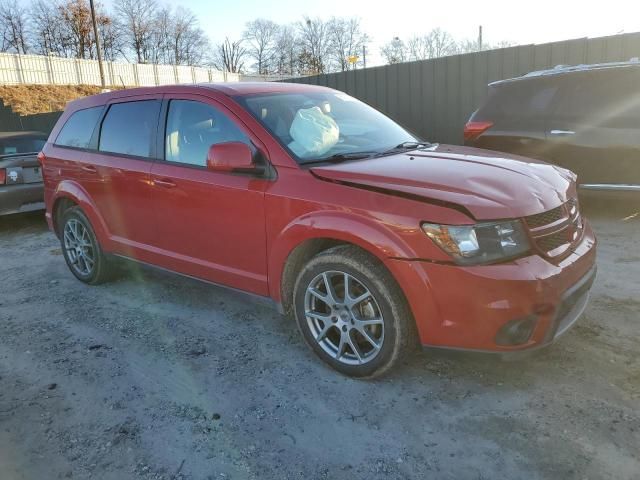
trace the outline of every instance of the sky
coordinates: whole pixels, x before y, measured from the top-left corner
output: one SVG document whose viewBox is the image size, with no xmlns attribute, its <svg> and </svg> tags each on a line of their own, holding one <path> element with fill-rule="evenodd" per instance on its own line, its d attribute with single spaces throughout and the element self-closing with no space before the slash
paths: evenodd
<svg viewBox="0 0 640 480">
<path fill-rule="evenodd" d="M 490 44 L 505 40 L 518 44 L 539 43 L 583 37 L 592 37 L 640 31 L 640 0 L 599 0 L 536 0 L 525 2 L 514 0 L 464 0 L 420 1 L 398 0 L 389 1 L 357 0 L 182 0 L 178 3 L 168 0 L 157 1 L 186 7 L 197 13 L 202 27 L 215 44 L 227 37 L 239 38 L 246 22 L 259 17 L 270 19 L 278 23 L 288 23 L 300 20 L 305 16 L 327 18 L 334 16 L 359 17 L 365 30 L 372 38 L 368 55 L 368 66 L 383 62 L 379 52 L 379 47 L 396 36 L 405 39 L 438 27 L 450 32 L 457 40 L 477 38 L 478 26 L 483 25 L 483 41 Z"/>
</svg>

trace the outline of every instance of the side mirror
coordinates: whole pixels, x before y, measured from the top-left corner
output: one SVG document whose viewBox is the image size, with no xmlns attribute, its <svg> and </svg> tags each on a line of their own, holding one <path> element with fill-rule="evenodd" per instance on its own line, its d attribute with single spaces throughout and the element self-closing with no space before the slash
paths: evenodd
<svg viewBox="0 0 640 480">
<path fill-rule="evenodd" d="M 210 146 L 207 157 L 207 166 L 209 170 L 219 172 L 259 173 L 263 173 L 264 169 L 256 166 L 253 158 L 253 154 L 249 146 L 241 142 L 227 142 L 225 143 L 215 144 Z"/>
</svg>

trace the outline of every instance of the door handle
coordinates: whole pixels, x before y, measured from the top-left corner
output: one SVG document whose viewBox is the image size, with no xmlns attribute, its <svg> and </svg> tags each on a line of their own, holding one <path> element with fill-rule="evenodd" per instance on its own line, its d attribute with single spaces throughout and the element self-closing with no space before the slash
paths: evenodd
<svg viewBox="0 0 640 480">
<path fill-rule="evenodd" d="M 555 129 L 548 132 L 552 135 L 561 136 L 567 136 L 574 135 L 575 133 L 575 131 L 565 130 Z"/>
<path fill-rule="evenodd" d="M 177 187 L 175 183 L 168 179 L 154 179 L 153 181 L 154 185 L 157 185 L 166 188 L 172 188 Z"/>
<path fill-rule="evenodd" d="M 91 165 L 86 165 L 81 167 L 83 171 L 94 174 L 97 173 L 97 168 Z"/>
</svg>

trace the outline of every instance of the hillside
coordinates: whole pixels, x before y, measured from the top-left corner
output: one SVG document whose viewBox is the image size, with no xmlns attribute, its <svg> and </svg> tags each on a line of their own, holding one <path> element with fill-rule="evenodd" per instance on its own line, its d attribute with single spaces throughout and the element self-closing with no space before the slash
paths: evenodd
<svg viewBox="0 0 640 480">
<path fill-rule="evenodd" d="M 13 111 L 22 115 L 27 115 L 37 113 L 59 111 L 63 110 L 67 102 L 74 99 L 95 94 L 100 93 L 102 87 L 89 85 L 0 85 L 0 98 L 6 106 L 11 106 Z"/>
</svg>

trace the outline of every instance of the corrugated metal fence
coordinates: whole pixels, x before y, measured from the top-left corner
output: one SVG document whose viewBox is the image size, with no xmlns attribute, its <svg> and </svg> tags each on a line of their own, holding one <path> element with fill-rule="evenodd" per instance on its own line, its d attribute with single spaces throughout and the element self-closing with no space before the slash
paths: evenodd
<svg viewBox="0 0 640 480">
<path fill-rule="evenodd" d="M 10 106 L 5 106 L 0 98 L 0 131 L 4 132 L 17 131 L 40 131 L 45 133 L 49 133 L 62 113 L 59 111 L 42 113 L 22 116 L 14 112 Z"/>
<path fill-rule="evenodd" d="M 23 55 L 7 53 L 0 53 L 0 84 L 46 84 L 69 85 L 101 85 L 98 60 L 91 60 L 35 55 Z M 106 86 L 153 86 L 167 84 L 231 81 L 240 81 L 240 75 L 209 68 L 186 66 L 147 64 L 137 64 L 107 61 L 103 62 Z"/>
<path fill-rule="evenodd" d="M 381 110 L 397 121 L 429 140 L 446 143 L 461 144 L 464 125 L 472 112 L 476 110 L 487 94 L 487 84 L 494 81 L 519 76 L 535 70 L 547 69 L 562 64 L 571 65 L 623 61 L 640 56 L 640 33 L 630 33 L 606 37 L 577 39 L 538 45 L 527 45 L 440 58 L 288 80 L 293 82 L 323 85 L 343 91 Z"/>
</svg>

